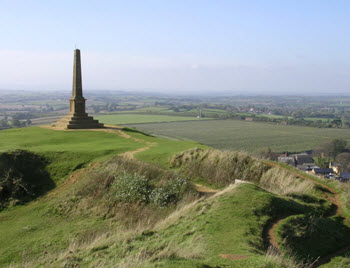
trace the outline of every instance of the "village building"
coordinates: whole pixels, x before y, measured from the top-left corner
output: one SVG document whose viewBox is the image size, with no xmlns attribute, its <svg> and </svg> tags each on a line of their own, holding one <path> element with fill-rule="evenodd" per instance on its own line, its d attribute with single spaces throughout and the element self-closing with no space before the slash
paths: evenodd
<svg viewBox="0 0 350 268">
<path fill-rule="evenodd" d="M 294 157 L 292 156 L 281 156 L 279 157 L 278 158 L 278 162 L 293 166 L 295 167 L 296 165 L 296 161 Z"/>
<path fill-rule="evenodd" d="M 333 169 L 329 168 L 314 168 L 313 170 L 312 168 L 312 173 L 319 176 L 323 176 L 328 174 L 332 174 L 333 173 Z"/>
<path fill-rule="evenodd" d="M 293 155 L 295 158 L 297 166 L 298 165 L 302 165 L 308 163 L 314 163 L 314 160 L 311 155 L 310 155 L 306 153 L 301 153 L 303 154 L 297 154 Z"/>
<path fill-rule="evenodd" d="M 321 168 L 313 163 L 305 163 L 301 165 L 297 165 L 297 168 L 302 171 L 307 172 L 312 172 L 313 169 Z"/>
<path fill-rule="evenodd" d="M 334 172 L 334 173 L 339 174 L 340 172 L 341 164 L 334 162 L 330 162 L 329 164 L 329 168 L 332 168 Z"/>
<path fill-rule="evenodd" d="M 350 178 L 350 172 L 342 172 L 344 173 L 340 173 L 340 177 L 344 179 L 349 180 Z"/>
</svg>

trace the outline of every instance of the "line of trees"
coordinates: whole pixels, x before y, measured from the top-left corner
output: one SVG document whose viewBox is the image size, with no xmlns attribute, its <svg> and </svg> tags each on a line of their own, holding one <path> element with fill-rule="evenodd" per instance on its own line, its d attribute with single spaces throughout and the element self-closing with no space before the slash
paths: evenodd
<svg viewBox="0 0 350 268">
<path fill-rule="evenodd" d="M 0 129 L 4 129 L 13 128 L 23 127 L 30 126 L 32 123 L 30 119 L 25 120 L 21 120 L 21 121 L 15 118 L 12 118 L 12 120 L 8 120 L 5 116 L 5 118 L 0 120 Z"/>
</svg>

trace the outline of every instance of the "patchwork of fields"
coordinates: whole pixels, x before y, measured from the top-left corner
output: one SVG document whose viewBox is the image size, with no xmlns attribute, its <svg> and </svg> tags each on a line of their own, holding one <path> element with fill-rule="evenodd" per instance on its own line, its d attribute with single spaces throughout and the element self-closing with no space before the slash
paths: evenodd
<svg viewBox="0 0 350 268">
<path fill-rule="evenodd" d="M 187 139 L 194 140 L 207 145 L 218 149 L 237 150 L 252 152 L 260 148 L 264 148 L 269 147 L 273 150 L 279 152 L 289 151 L 294 152 L 313 149 L 319 145 L 336 138 L 342 138 L 350 141 L 350 131 L 347 129 L 321 128 L 294 126 L 277 125 L 265 123 L 240 121 L 238 120 L 210 120 L 206 121 L 161 123 L 155 124 L 131 124 L 127 126 L 155 135 L 163 136 L 180 139 Z"/>
<path fill-rule="evenodd" d="M 111 115 L 105 115 L 95 116 L 96 119 L 105 124 L 119 125 L 123 124 L 127 124 L 150 123 L 168 122 L 183 121 L 190 121 L 197 120 L 195 121 L 204 120 L 208 120 L 208 118 L 201 118 L 201 119 L 194 117 L 177 116 L 163 115 L 158 115 L 138 114 L 115 114 Z"/>
</svg>

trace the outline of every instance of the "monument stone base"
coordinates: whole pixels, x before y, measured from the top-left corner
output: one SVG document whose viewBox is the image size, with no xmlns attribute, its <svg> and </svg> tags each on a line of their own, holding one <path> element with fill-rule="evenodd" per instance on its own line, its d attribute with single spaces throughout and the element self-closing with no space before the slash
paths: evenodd
<svg viewBox="0 0 350 268">
<path fill-rule="evenodd" d="M 92 116 L 88 116 L 88 114 L 68 114 L 56 122 L 55 125 L 56 127 L 70 129 L 86 129 L 99 128 L 103 128 L 104 124 L 103 123 L 99 123 L 99 121 L 94 119 L 93 118 Z"/>
</svg>

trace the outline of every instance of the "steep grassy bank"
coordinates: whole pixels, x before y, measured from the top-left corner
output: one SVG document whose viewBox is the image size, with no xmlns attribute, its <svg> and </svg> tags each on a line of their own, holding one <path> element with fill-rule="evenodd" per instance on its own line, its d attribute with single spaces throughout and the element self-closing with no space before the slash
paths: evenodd
<svg viewBox="0 0 350 268">
<path fill-rule="evenodd" d="M 334 189 L 329 187 L 330 183 L 324 183 L 319 179 L 304 175 L 299 172 L 274 163 L 265 162 L 252 158 L 245 154 L 233 152 L 222 152 L 214 150 L 191 149 L 173 157 L 172 163 L 173 167 L 179 168 L 179 172 L 214 187 L 222 187 L 230 184 L 237 180 L 249 181 L 261 187 L 270 192 L 289 198 L 290 202 L 294 202 L 295 206 L 304 205 L 303 209 L 298 211 L 291 209 L 279 215 L 275 215 L 271 218 L 277 226 L 271 225 L 267 236 L 273 245 L 279 249 L 286 256 L 295 255 L 299 261 L 314 261 L 319 257 L 325 256 L 343 248 L 350 244 L 350 238 L 349 228 L 346 221 L 341 217 L 339 200 Z M 286 218 L 279 224 L 279 218 Z M 327 217 L 337 215 L 332 218 Z"/>
<path fill-rule="evenodd" d="M 173 156 L 170 166 L 177 169 L 185 175 L 198 180 L 202 183 L 210 185 L 213 187 L 222 187 L 227 186 L 236 180 L 244 180 L 255 184 L 273 193 L 282 195 L 303 194 L 309 194 L 314 193 L 322 196 L 323 191 L 322 187 L 315 187 L 314 183 L 302 179 L 293 173 L 278 166 L 272 166 L 268 165 L 262 161 L 254 158 L 245 153 L 224 151 L 220 151 L 211 149 L 193 148 Z"/>
</svg>

